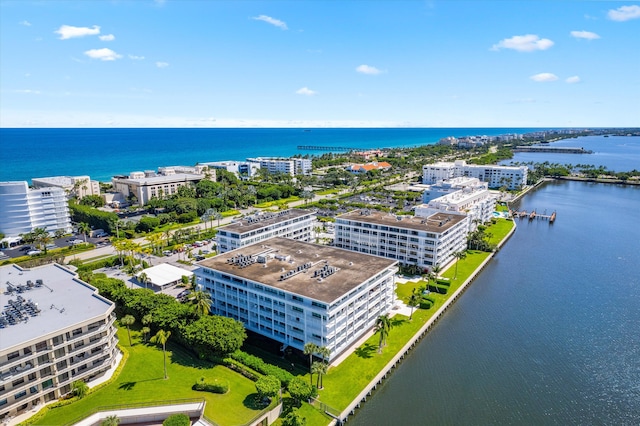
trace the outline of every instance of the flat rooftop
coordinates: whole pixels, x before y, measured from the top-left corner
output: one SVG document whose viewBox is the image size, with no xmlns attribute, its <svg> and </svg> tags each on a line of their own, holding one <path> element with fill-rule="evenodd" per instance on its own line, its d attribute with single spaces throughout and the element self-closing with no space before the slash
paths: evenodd
<svg viewBox="0 0 640 426">
<path fill-rule="evenodd" d="M 313 214 L 313 212 L 309 210 L 297 209 L 291 209 L 282 211 L 269 213 L 269 212 L 249 216 L 218 229 L 220 230 L 240 234 L 246 233 L 258 229 L 263 228 L 282 222 L 304 216 Z"/>
<path fill-rule="evenodd" d="M 337 248 L 278 237 L 274 237 L 263 242 L 247 246 L 198 262 L 199 266 L 228 274 L 329 304 L 339 299 L 350 291 L 381 272 L 395 265 L 398 261 Z M 239 255 L 248 256 L 255 256 L 262 254 L 267 258 L 266 263 L 255 262 L 244 267 L 231 263 L 231 259 Z M 313 275 L 326 266 L 337 268 L 336 272 L 319 280 Z M 279 278 L 288 272 L 311 262 L 310 267 L 283 280 Z"/>
<path fill-rule="evenodd" d="M 435 233 L 442 233 L 453 227 L 460 222 L 465 220 L 466 216 L 458 214 L 451 214 L 442 212 L 436 213 L 427 217 L 405 216 L 399 216 L 375 210 L 356 210 L 351 212 L 337 216 L 338 219 L 350 220 L 381 225 L 398 228 L 402 228 Z"/>
<path fill-rule="evenodd" d="M 4 312 L 10 300 L 17 301 L 19 295 L 26 301 L 31 301 L 41 312 L 35 316 L 25 315 L 28 321 L 20 321 L 13 325 L 7 325 L 1 329 L 0 351 L 31 341 L 60 330 L 69 328 L 79 323 L 108 313 L 113 303 L 97 295 L 97 290 L 77 278 L 76 274 L 57 264 L 51 264 L 31 269 L 22 269 L 15 265 L 0 266 L 0 309 Z M 25 288 L 21 293 L 14 291 L 9 295 L 7 282 L 13 287 L 24 286 Z M 37 287 L 26 288 L 28 280 L 34 283 L 40 278 L 44 285 Z"/>
<path fill-rule="evenodd" d="M 131 178 L 128 176 L 114 176 L 119 182 L 123 182 L 130 183 L 142 186 L 143 185 L 152 185 L 166 183 L 173 183 L 180 182 L 201 180 L 205 177 L 204 175 L 185 173 L 178 173 L 170 175 L 158 175 L 149 177 L 137 178 Z"/>
</svg>

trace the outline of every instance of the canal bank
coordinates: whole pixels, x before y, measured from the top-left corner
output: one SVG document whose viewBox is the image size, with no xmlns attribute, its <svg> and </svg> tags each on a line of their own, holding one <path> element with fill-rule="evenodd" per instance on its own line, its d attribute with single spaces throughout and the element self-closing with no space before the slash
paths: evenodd
<svg viewBox="0 0 640 426">
<path fill-rule="evenodd" d="M 495 254 L 515 232 L 516 228 L 514 221 L 512 228 L 498 244 L 495 252 L 490 253 L 480 264 L 467 278 L 446 300 L 429 318 L 420 328 L 392 358 L 375 376 L 353 400 L 349 403 L 345 409 L 339 411 L 319 401 L 315 401 L 315 405 L 330 415 L 339 423 L 344 423 L 374 392 L 377 388 L 393 371 L 418 344 L 427 334 L 438 321 L 442 318 L 444 314 L 459 298 L 482 271 L 491 260 Z"/>
</svg>

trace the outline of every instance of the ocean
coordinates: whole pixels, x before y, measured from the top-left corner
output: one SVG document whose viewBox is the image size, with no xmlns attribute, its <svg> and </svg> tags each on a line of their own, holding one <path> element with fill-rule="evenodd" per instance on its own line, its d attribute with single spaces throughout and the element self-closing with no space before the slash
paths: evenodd
<svg viewBox="0 0 640 426">
<path fill-rule="evenodd" d="M 502 134 L 524 133 L 540 130 L 529 128 L 405 128 L 359 129 L 353 128 L 329 129 L 325 128 L 315 129 L 150 129 L 120 128 L 115 129 L 75 128 L 30 129 L 0 128 L 0 159 L 3 165 L 0 169 L 0 181 L 25 180 L 29 182 L 33 178 L 66 175 L 88 175 L 95 180 L 109 182 L 114 175 L 127 174 L 133 171 L 155 170 L 159 167 L 179 165 L 194 165 L 199 162 L 230 160 L 244 160 L 248 157 L 266 156 L 321 155 L 326 151 L 302 151 L 297 149 L 298 145 L 329 146 L 367 149 L 372 148 L 411 147 L 435 143 L 442 137 L 480 135 L 494 136 Z"/>
</svg>

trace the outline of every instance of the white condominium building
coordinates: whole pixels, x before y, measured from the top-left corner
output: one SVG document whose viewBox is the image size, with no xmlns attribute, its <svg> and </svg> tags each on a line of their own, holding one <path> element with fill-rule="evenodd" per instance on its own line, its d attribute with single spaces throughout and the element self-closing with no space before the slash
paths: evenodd
<svg viewBox="0 0 640 426">
<path fill-rule="evenodd" d="M 483 182 L 487 182 L 490 188 L 498 188 L 504 186 L 511 190 L 516 189 L 526 185 L 528 170 L 526 166 L 515 167 L 511 166 L 485 165 L 474 165 L 468 164 L 463 160 L 457 160 L 453 163 L 449 162 L 440 162 L 423 166 L 423 184 L 432 184 L 458 177 L 471 177 L 476 178 Z"/>
<path fill-rule="evenodd" d="M 216 162 L 212 162 L 200 163 L 206 166 L 211 170 L 220 169 L 225 170 L 229 172 L 234 174 L 239 177 L 250 177 L 255 176 L 260 168 L 260 164 L 252 162 L 224 161 L 220 161 Z"/>
<path fill-rule="evenodd" d="M 32 186 L 35 188 L 58 187 L 63 189 L 68 194 L 80 199 L 86 196 L 93 195 L 100 195 L 100 187 L 98 181 L 92 181 L 89 176 L 58 176 L 54 177 L 32 178 Z"/>
<path fill-rule="evenodd" d="M 137 172 L 130 173 L 129 176 L 116 176 L 112 177 L 112 182 L 115 192 L 121 193 L 126 198 L 134 195 L 141 206 L 147 204 L 152 197 L 163 198 L 175 194 L 180 186 L 193 185 L 206 177 L 205 173 L 209 173 L 205 166 L 196 166 L 195 168 L 183 167 L 169 167 L 159 168 L 158 173 L 153 171 Z"/>
<path fill-rule="evenodd" d="M 439 183 L 429 185 L 419 184 L 413 185 L 417 188 L 420 188 L 423 192 L 423 203 L 429 203 L 430 201 L 448 194 L 453 193 L 462 189 L 471 188 L 471 189 L 482 188 L 487 189 L 489 185 L 485 182 L 480 182 L 478 178 L 460 177 L 447 180 L 437 182 Z"/>
<path fill-rule="evenodd" d="M 310 342 L 329 348 L 332 360 L 355 342 L 366 332 L 372 328 L 379 316 L 388 313 L 395 303 L 394 276 L 397 271 L 396 261 L 335 248 L 282 238 L 273 238 L 262 243 L 258 243 L 199 262 L 195 272 L 200 286 L 212 296 L 212 313 L 229 317 L 242 321 L 247 329 L 302 351 L 305 344 Z"/>
<path fill-rule="evenodd" d="M 248 162 L 258 163 L 262 169 L 266 170 L 270 173 L 285 173 L 292 176 L 299 175 L 310 175 L 312 170 L 312 159 L 292 158 L 262 157 L 257 157 L 255 158 L 247 158 Z"/>
<path fill-rule="evenodd" d="M 495 209 L 496 198 L 488 189 L 485 185 L 468 186 L 434 199 L 415 208 L 415 215 L 421 217 L 428 217 L 434 213 L 440 212 L 444 212 L 466 214 L 469 218 L 469 231 L 474 231 L 477 227 L 477 223 L 484 223 L 490 221 L 493 217 L 493 213 Z"/>
<path fill-rule="evenodd" d="M 341 248 L 396 259 L 402 264 L 411 264 L 429 270 L 436 265 L 444 266 L 454 259 L 453 253 L 465 250 L 469 218 L 464 214 L 453 212 L 433 212 L 427 217 L 399 216 L 373 210 L 362 209 L 336 216 L 334 245 Z"/>
<path fill-rule="evenodd" d="M 312 212 L 300 209 L 290 209 L 285 211 L 260 213 L 243 218 L 223 227 L 219 228 L 215 238 L 219 254 L 277 236 L 287 238 L 304 241 L 311 241 L 313 224 L 316 215 Z"/>
<path fill-rule="evenodd" d="M 76 274 L 57 264 L 50 264 L 45 266 L 29 269 L 22 269 L 15 265 L 0 266 L 0 305 L 2 310 L 0 317 L 0 420 L 5 419 L 57 399 L 70 393 L 73 381 L 89 381 L 102 375 L 114 366 L 118 352 L 113 303 L 97 294 L 96 289 L 78 278 Z"/>
<path fill-rule="evenodd" d="M 30 232 L 35 228 L 44 228 L 51 233 L 60 230 L 68 233 L 72 231 L 70 216 L 67 201 L 67 196 L 64 190 L 58 187 L 51 187 L 35 189 L 29 188 L 26 181 L 13 181 L 9 182 L 0 182 L 0 232 L 8 238 L 17 237 L 21 234 Z"/>
</svg>

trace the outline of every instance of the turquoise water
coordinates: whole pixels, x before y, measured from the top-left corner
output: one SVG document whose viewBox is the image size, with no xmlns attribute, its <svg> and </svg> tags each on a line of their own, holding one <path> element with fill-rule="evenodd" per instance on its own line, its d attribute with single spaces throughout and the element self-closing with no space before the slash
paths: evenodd
<svg viewBox="0 0 640 426">
<path fill-rule="evenodd" d="M 0 181 L 11 180 L 29 180 L 33 178 L 62 175 L 90 175 L 92 179 L 109 182 L 113 175 L 174 165 L 193 165 L 199 162 L 227 160 L 243 160 L 248 157 L 263 156 L 289 156 L 297 154 L 321 155 L 324 151 L 299 151 L 297 145 L 311 145 L 362 148 L 379 148 L 426 145 L 448 136 L 486 135 L 491 136 L 509 133 L 525 133 L 539 129 L 509 128 L 457 128 L 343 129 L 259 129 L 24 129 L 0 128 L 0 159 L 3 165 L 0 169 Z"/>
<path fill-rule="evenodd" d="M 464 294 L 420 344 L 348 423 L 355 425 L 421 425 L 425 424 L 482 425 L 639 425 L 640 420 L 640 227 L 636 224 L 640 207 L 640 187 L 576 182 L 556 182 L 547 184 L 522 199 L 520 209 L 558 211 L 554 225 L 542 220 L 519 220 L 517 231 Z"/>
</svg>

